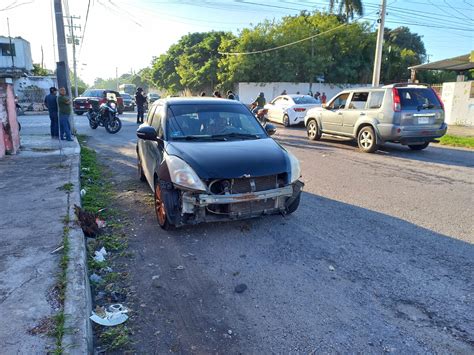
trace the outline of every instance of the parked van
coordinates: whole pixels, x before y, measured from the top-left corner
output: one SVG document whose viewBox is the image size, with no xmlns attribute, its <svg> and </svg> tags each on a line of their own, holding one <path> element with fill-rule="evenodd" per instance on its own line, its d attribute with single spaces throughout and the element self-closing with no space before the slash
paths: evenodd
<svg viewBox="0 0 474 355">
<path fill-rule="evenodd" d="M 379 146 L 387 142 L 392 142 L 406 145 L 413 150 L 423 150 L 434 140 L 443 136 L 447 130 L 447 126 L 444 121 L 444 108 L 441 100 L 433 89 L 425 85 L 403 83 L 405 84 L 394 84 L 376 88 L 361 88 L 344 90 L 333 98 L 325 105 L 308 111 L 304 120 L 309 140 L 319 140 L 323 133 L 344 137 L 355 138 L 361 151 L 371 153 L 377 150 Z"/>
</svg>

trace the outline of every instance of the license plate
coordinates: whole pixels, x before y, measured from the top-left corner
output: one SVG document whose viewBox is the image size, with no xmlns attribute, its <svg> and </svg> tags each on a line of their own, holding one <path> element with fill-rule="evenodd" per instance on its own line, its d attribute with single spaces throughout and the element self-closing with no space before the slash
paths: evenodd
<svg viewBox="0 0 474 355">
<path fill-rule="evenodd" d="M 429 122 L 429 117 L 418 117 L 418 124 L 428 124 Z"/>
<path fill-rule="evenodd" d="M 79 106 L 79 108 L 86 108 L 83 106 Z"/>
</svg>

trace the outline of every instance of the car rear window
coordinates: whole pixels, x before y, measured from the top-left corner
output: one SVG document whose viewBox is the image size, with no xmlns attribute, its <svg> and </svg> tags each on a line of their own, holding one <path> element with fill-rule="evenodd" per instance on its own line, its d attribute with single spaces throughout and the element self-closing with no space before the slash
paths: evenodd
<svg viewBox="0 0 474 355">
<path fill-rule="evenodd" d="M 438 109 L 442 108 L 440 103 L 435 93 L 431 89 L 427 88 L 398 88 L 401 104 L 402 109 L 410 110 L 433 109 Z"/>
<path fill-rule="evenodd" d="M 103 90 L 87 90 L 80 96 L 91 97 L 101 97 L 103 92 Z"/>
<path fill-rule="evenodd" d="M 294 102 L 297 104 L 318 104 L 319 102 L 314 98 L 310 96 L 301 96 L 297 97 L 293 97 Z"/>
</svg>

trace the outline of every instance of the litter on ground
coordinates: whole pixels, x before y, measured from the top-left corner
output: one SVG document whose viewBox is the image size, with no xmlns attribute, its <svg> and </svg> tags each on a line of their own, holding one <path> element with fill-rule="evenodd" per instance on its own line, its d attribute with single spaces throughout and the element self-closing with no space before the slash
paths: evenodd
<svg viewBox="0 0 474 355">
<path fill-rule="evenodd" d="M 113 304 L 105 309 L 101 309 L 96 312 L 92 312 L 91 320 L 96 323 L 105 326 L 115 326 L 123 323 L 129 319 L 127 314 L 129 310 L 121 304 Z"/>
</svg>

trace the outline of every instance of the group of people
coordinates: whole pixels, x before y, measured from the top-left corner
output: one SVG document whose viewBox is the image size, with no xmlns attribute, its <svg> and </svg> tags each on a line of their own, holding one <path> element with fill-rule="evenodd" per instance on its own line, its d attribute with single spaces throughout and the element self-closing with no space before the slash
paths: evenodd
<svg viewBox="0 0 474 355">
<path fill-rule="evenodd" d="M 45 97 L 44 103 L 48 110 L 50 119 L 50 133 L 52 138 L 70 141 L 73 140 L 71 136 L 70 117 L 72 112 L 71 107 L 71 99 L 66 95 L 66 90 L 63 86 L 59 90 L 59 96 L 57 95 L 58 89 L 52 86 L 49 90 L 50 93 Z"/>
<path fill-rule="evenodd" d="M 225 98 L 232 100 L 239 100 L 238 96 L 231 91 L 233 90 L 229 90 L 226 92 L 226 96 Z M 215 92 L 214 90 L 212 97 L 217 98 L 223 98 L 220 92 L 216 90 Z M 201 98 L 202 97 L 206 97 L 208 95 L 204 91 L 200 93 Z"/>
</svg>

